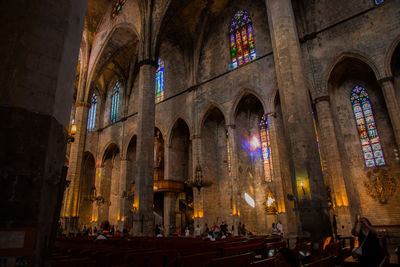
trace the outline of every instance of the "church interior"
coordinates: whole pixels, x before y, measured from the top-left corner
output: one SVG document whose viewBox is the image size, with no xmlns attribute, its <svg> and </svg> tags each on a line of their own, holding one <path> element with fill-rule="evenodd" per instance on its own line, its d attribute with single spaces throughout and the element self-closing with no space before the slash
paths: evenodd
<svg viewBox="0 0 400 267">
<path fill-rule="evenodd" d="M 0 266 L 320 266 L 395 266 L 400 262 L 400 0 L 87 0 L 37 1 L 14 1 L 0 11 L 4 27 L 0 29 L 1 43 L 0 90 L 1 137 L 0 142 L 0 207 Z M 373 257 L 364 252 L 376 244 Z M 363 248 L 364 253 L 352 258 L 357 248 Z M 290 264 L 290 254 L 297 260 Z"/>
</svg>

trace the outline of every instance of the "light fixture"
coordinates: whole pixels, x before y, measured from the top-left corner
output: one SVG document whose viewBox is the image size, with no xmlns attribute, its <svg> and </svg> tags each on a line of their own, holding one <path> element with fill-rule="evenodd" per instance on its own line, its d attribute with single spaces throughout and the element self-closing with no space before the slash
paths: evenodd
<svg viewBox="0 0 400 267">
<path fill-rule="evenodd" d="M 202 170 L 200 164 L 198 163 L 196 167 L 196 170 L 194 179 L 189 180 L 185 182 L 187 186 L 193 188 L 193 187 L 197 188 L 200 193 L 201 188 L 204 187 L 208 187 L 212 185 L 213 183 L 213 181 L 203 179 Z"/>
<path fill-rule="evenodd" d="M 269 192 L 266 198 L 265 205 L 265 210 L 267 213 L 268 214 L 273 215 L 277 213 L 277 206 L 276 201 L 274 197 L 271 192 Z"/>
<path fill-rule="evenodd" d="M 100 196 L 97 196 L 96 189 L 96 188 L 94 185 L 91 189 L 91 193 L 90 194 L 87 198 L 91 203 L 96 202 L 98 206 L 99 205 L 105 204 L 106 201 L 105 201 L 104 197 Z M 111 204 L 110 202 L 109 204 Z"/>
<path fill-rule="evenodd" d="M 70 134 L 67 137 L 67 143 L 71 143 L 74 142 L 75 139 L 74 136 L 77 132 L 77 125 L 73 122 L 71 126 L 70 131 L 69 130 Z"/>
</svg>

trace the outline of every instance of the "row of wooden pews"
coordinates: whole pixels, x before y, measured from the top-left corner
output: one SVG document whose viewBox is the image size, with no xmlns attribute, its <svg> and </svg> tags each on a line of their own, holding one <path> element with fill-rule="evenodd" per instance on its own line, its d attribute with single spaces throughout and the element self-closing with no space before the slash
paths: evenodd
<svg viewBox="0 0 400 267">
<path fill-rule="evenodd" d="M 255 236 L 250 238 L 238 237 L 231 237 L 226 239 L 214 241 L 204 240 L 200 238 L 182 238 L 176 237 L 154 238 L 137 237 L 121 238 L 111 238 L 104 240 L 95 240 L 89 237 L 75 238 L 62 238 L 57 240 L 52 263 L 52 267 L 65 267 L 69 266 L 78 267 L 154 267 L 201 267 L 224 266 L 235 267 L 250 266 L 261 267 L 265 266 L 272 267 L 278 266 L 276 262 L 276 253 L 287 245 L 280 236 Z M 328 246 L 320 251 L 313 251 L 310 241 L 299 240 L 294 250 L 297 256 L 305 266 L 315 267 L 320 266 L 334 266 L 339 251 Z"/>
</svg>

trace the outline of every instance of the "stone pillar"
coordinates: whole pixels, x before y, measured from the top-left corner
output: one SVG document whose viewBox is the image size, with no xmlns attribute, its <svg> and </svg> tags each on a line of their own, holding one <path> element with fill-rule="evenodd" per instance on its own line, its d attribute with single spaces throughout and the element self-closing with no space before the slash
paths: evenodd
<svg viewBox="0 0 400 267">
<path fill-rule="evenodd" d="M 282 164 L 286 164 L 287 156 L 282 154 L 278 147 L 282 140 L 278 140 L 282 137 L 279 136 L 277 124 L 276 113 L 267 113 L 269 123 L 268 127 L 269 127 L 271 143 L 272 158 L 273 168 L 273 177 L 272 182 L 270 187 L 273 192 L 276 201 L 278 212 L 277 219 L 282 222 L 285 234 L 290 233 L 297 233 L 297 220 L 296 215 L 293 210 L 293 204 L 287 199 L 286 194 L 293 194 L 291 181 L 288 179 L 284 179 L 286 171 L 282 168 Z M 269 230 L 272 223 L 271 221 L 267 221 Z M 286 147 L 281 149 L 285 151 Z"/>
<path fill-rule="evenodd" d="M 239 184 L 238 177 L 238 159 L 235 129 L 235 125 L 227 125 L 228 136 L 229 140 L 229 147 L 231 166 L 231 172 L 230 176 L 231 180 L 230 184 L 231 192 L 231 219 L 229 223 L 234 226 L 233 234 L 238 236 L 238 224 L 240 219 L 239 216 L 239 204 L 238 197 L 240 197 L 239 188 L 238 189 Z M 230 231 L 233 229 L 229 229 Z"/>
<path fill-rule="evenodd" d="M 342 158 L 339 151 L 331 109 L 328 95 L 323 97 L 315 98 L 316 113 L 318 121 L 318 131 L 322 152 L 326 160 L 325 169 L 325 183 L 330 186 L 334 212 L 337 217 L 337 225 L 338 233 L 343 235 L 350 233 L 352 225 L 349 223 L 355 215 L 359 209 L 359 205 L 353 200 L 351 201 L 352 207 L 351 206 L 353 216 L 350 216 L 350 209 L 347 190 L 351 185 L 346 186 L 343 170 L 341 163 Z"/>
<path fill-rule="evenodd" d="M 0 16 L 4 27 L 0 27 L 0 39 L 3 40 L 0 51 L 2 62 L 0 69 L 0 117 L 1 121 L 0 142 L 0 209 L 2 213 L 0 217 L 0 228 L 7 228 L 9 233 L 2 232 L 3 240 L 7 240 L 7 234 L 34 234 L 31 244 L 23 244 L 34 261 L 29 266 L 49 266 L 55 237 L 65 183 L 66 173 L 64 166 L 65 162 L 66 138 L 69 121 L 78 54 L 84 22 L 87 0 L 59 0 L 55 6 L 54 1 L 45 0 L 43 1 L 12 1 L 7 4 L 7 8 L 0 9 Z M 2 256 L 18 256 L 10 252 Z M 0 241 L 0 248 L 9 246 Z"/>
<path fill-rule="evenodd" d="M 292 7 L 291 0 L 266 0 L 270 31 L 273 47 L 275 66 L 282 109 L 283 121 L 288 142 L 290 155 L 291 179 L 296 186 L 297 196 L 297 210 L 300 217 L 302 230 L 310 233 L 314 240 L 331 234 L 327 205 L 325 187 L 322 175 L 312 117 L 311 105 L 305 79 L 301 51 Z"/>
<path fill-rule="evenodd" d="M 135 198 L 134 205 L 139 209 L 135 215 L 134 230 L 134 235 L 149 236 L 153 236 L 153 230 L 154 218 L 153 211 L 153 199 L 154 195 L 153 191 L 154 161 L 154 140 L 155 118 L 155 74 L 157 63 L 150 60 L 139 62 L 140 69 L 139 76 L 138 118 L 137 133 L 137 151 L 136 149 L 137 172 L 135 186 Z"/>
<path fill-rule="evenodd" d="M 176 208 L 175 210 L 176 202 L 176 193 L 170 192 L 165 192 L 164 195 L 164 222 L 165 236 L 167 236 L 171 233 L 170 228 L 170 227 L 175 228 L 175 216 Z"/>
<path fill-rule="evenodd" d="M 397 146 L 398 147 L 400 147 L 400 124 L 399 107 L 398 105 L 393 82 L 393 77 L 388 77 L 382 79 L 378 81 L 380 83 L 384 96 L 386 104 L 387 111 L 388 111 L 392 126 Z"/>
<path fill-rule="evenodd" d="M 194 226 L 196 227 L 198 223 L 202 229 L 203 232 L 204 230 L 204 219 L 205 213 L 204 209 L 203 196 L 202 190 L 199 192 L 198 188 L 193 188 L 193 192 L 194 212 Z M 194 178 L 196 173 L 196 167 L 199 163 L 201 164 L 200 152 L 201 146 L 201 140 L 199 136 L 193 135 L 191 138 L 193 150 L 192 149 L 193 153 L 192 159 L 193 157 L 192 168 L 192 178 Z"/>
<path fill-rule="evenodd" d="M 93 223 L 92 227 L 96 226 L 98 229 L 102 221 L 99 221 L 99 213 L 100 205 L 96 204 L 98 203 L 96 202 L 93 203 L 92 214 L 92 219 Z M 101 187 L 101 184 L 103 172 L 103 168 L 101 167 L 96 167 L 95 186 L 97 194 L 98 196 L 100 191 Z"/>
<path fill-rule="evenodd" d="M 129 162 L 130 161 L 126 159 L 122 159 L 121 162 L 120 176 L 119 191 L 119 196 L 120 200 L 119 209 L 120 218 L 118 222 L 118 229 L 122 232 L 125 222 L 127 219 L 129 215 L 129 206 L 130 202 L 129 197 L 131 196 L 130 185 L 131 181 L 127 181 L 127 170 Z"/>
<path fill-rule="evenodd" d="M 70 183 L 68 190 L 68 194 L 66 198 L 64 218 L 68 218 L 69 224 L 70 225 L 66 224 L 67 232 L 76 232 L 80 229 L 77 229 L 79 217 L 79 206 L 80 190 L 83 160 L 85 143 L 87 129 L 88 112 L 91 105 L 87 103 L 81 102 L 75 104 L 75 123 L 77 127 L 77 132 L 74 137 L 75 141 L 71 143 L 71 149 L 69 161 L 69 167 L 67 179 Z"/>
</svg>

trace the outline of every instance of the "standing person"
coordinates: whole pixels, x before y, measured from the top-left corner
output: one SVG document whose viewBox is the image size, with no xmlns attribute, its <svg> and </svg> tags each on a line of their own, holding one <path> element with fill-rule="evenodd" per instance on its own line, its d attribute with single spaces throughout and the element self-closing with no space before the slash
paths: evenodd
<svg viewBox="0 0 400 267">
<path fill-rule="evenodd" d="M 279 220 L 277 224 L 276 225 L 277 230 L 278 229 L 280 235 L 283 235 L 283 226 L 280 220 Z"/>
<path fill-rule="evenodd" d="M 353 227 L 352 232 L 353 235 L 358 237 L 360 246 L 362 250 L 362 254 L 358 257 L 359 263 L 360 261 L 360 266 L 378 267 L 384 259 L 384 253 L 381 247 L 377 236 L 378 234 L 376 230 L 372 225 L 368 219 L 364 217 L 360 219 L 357 215 L 356 221 Z"/>
<path fill-rule="evenodd" d="M 194 231 L 194 236 L 196 237 L 200 237 L 201 235 L 201 229 L 198 223 Z"/>
<path fill-rule="evenodd" d="M 190 233 L 189 227 L 187 225 L 185 231 L 185 236 L 188 237 L 189 237 Z"/>
</svg>

